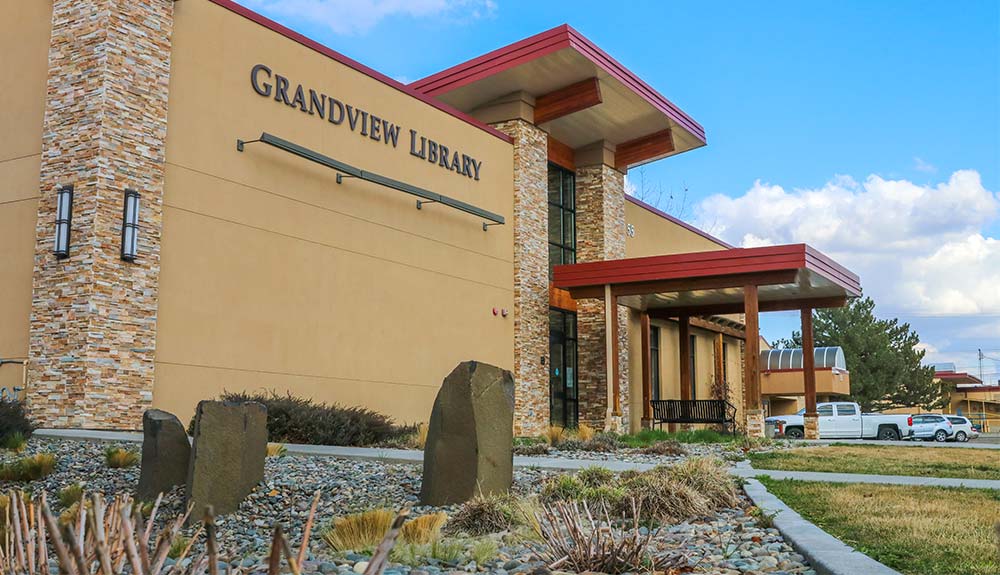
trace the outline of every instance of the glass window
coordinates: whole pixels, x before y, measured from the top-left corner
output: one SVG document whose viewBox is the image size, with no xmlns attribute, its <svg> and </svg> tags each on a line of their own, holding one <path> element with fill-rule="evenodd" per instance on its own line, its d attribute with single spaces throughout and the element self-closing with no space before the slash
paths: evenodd
<svg viewBox="0 0 1000 575">
<path fill-rule="evenodd" d="M 550 420 L 552 424 L 571 428 L 577 426 L 578 420 L 577 351 L 576 330 L 576 314 L 556 309 L 550 309 Z"/>
<path fill-rule="evenodd" d="M 551 279 L 552 267 L 556 265 L 575 263 L 576 244 L 575 207 L 575 174 L 571 171 L 562 168 L 553 164 L 549 164 L 548 171 L 548 232 L 549 254 L 549 274 Z"/>
<path fill-rule="evenodd" d="M 968 422 L 964 419 L 966 418 L 956 417 L 949 417 L 950 422 L 954 424 L 962 425 L 967 423 Z"/>
<path fill-rule="evenodd" d="M 826 417 L 833 416 L 833 405 L 824 405 L 818 407 L 817 412 L 819 416 L 824 416 Z"/>
<path fill-rule="evenodd" d="M 839 416 L 857 415 L 857 411 L 854 405 L 846 404 L 838 404 L 837 407 L 837 412 Z"/>
</svg>

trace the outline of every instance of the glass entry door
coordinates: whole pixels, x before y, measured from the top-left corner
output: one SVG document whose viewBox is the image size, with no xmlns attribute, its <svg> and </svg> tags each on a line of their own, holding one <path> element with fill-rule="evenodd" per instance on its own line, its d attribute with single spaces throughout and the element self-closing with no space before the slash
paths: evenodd
<svg viewBox="0 0 1000 575">
<path fill-rule="evenodd" d="M 576 313 L 550 308 L 550 424 L 566 427 L 576 427 L 578 422 L 577 348 Z"/>
</svg>

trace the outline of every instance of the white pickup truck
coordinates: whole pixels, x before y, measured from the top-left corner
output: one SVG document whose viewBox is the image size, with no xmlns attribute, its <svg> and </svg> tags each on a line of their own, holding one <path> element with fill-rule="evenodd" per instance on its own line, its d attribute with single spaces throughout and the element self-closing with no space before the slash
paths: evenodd
<svg viewBox="0 0 1000 575">
<path fill-rule="evenodd" d="M 913 421 L 911 415 L 891 415 L 874 413 L 862 414 L 858 404 L 849 402 L 830 402 L 817 404 L 819 435 L 821 439 L 843 439 L 847 438 L 858 439 L 898 440 L 912 436 Z M 796 415 L 783 415 L 768 417 L 765 421 L 775 423 L 777 427 L 776 432 L 790 438 L 804 438 L 804 410 L 800 410 Z"/>
</svg>

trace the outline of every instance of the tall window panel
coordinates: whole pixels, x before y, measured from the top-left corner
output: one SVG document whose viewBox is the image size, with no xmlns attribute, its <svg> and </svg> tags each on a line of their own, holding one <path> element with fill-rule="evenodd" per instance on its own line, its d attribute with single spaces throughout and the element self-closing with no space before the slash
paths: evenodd
<svg viewBox="0 0 1000 575">
<path fill-rule="evenodd" d="M 74 189 L 72 185 L 64 185 L 59 188 L 57 192 L 57 206 L 55 226 L 54 249 L 54 255 L 60 259 L 68 258 L 70 254 L 70 246 L 71 226 L 73 203 L 73 197 Z"/>
<path fill-rule="evenodd" d="M 576 263 L 575 173 L 550 163 L 548 170 L 548 233 L 549 255 L 549 276 L 551 280 L 553 266 Z"/>
<path fill-rule="evenodd" d="M 121 259 L 130 262 L 135 261 L 137 256 L 138 236 L 139 204 L 140 197 L 137 191 L 128 189 L 125 193 L 123 211 L 123 219 L 121 243 Z"/>
</svg>

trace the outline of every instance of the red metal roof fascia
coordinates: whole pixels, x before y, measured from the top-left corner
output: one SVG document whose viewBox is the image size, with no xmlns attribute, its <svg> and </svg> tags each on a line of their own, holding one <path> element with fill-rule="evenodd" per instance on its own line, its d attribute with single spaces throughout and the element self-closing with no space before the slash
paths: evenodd
<svg viewBox="0 0 1000 575">
<path fill-rule="evenodd" d="M 570 46 L 566 25 L 562 25 L 492 51 L 468 61 L 461 63 L 422 79 L 413 82 L 408 86 L 430 96 L 436 96 L 514 67 L 518 65 Z"/>
<path fill-rule="evenodd" d="M 430 95 L 439 95 L 501 72 L 567 47 L 572 48 L 641 97 L 656 109 L 686 129 L 704 144 L 706 140 L 704 128 L 662 95 L 573 28 L 565 24 L 493 51 L 410 84 L 415 89 Z"/>
<path fill-rule="evenodd" d="M 651 205 L 630 195 L 626 194 L 626 199 L 632 203 L 651 212 L 700 236 L 728 249 L 736 249 L 735 247 L 720 239 L 696 227 L 666 213 Z"/>
<path fill-rule="evenodd" d="M 797 269 L 805 267 L 805 244 L 689 253 L 584 263 L 554 267 L 554 283 L 559 287 L 575 287 L 613 283 L 626 283 L 636 281 L 651 281 L 684 277 L 701 277 Z"/>
<path fill-rule="evenodd" d="M 991 385 L 973 384 L 969 384 L 965 386 L 960 385 L 956 386 L 956 391 L 967 392 L 993 392 L 1000 391 L 1000 385 Z"/>
<path fill-rule="evenodd" d="M 620 81 L 642 97 L 649 103 L 697 137 L 702 143 L 706 142 L 705 132 L 704 128 L 683 111 L 625 67 L 573 28 L 565 25 L 571 39 L 571 44 L 606 72 Z"/>
<path fill-rule="evenodd" d="M 317 42 L 231 0 L 208 0 L 213 3 L 240 15 L 264 27 L 328 57 L 338 62 L 423 102 L 439 110 L 455 117 L 500 139 L 509 143 L 513 142 L 512 137 L 434 98 L 397 81 Z"/>
<path fill-rule="evenodd" d="M 861 294 L 861 285 L 859 276 L 858 276 L 829 257 L 810 246 L 805 245 L 807 262 L 811 264 L 809 269 L 815 269 L 821 272 L 825 276 L 834 281 L 849 291 L 856 296 Z"/>
</svg>

